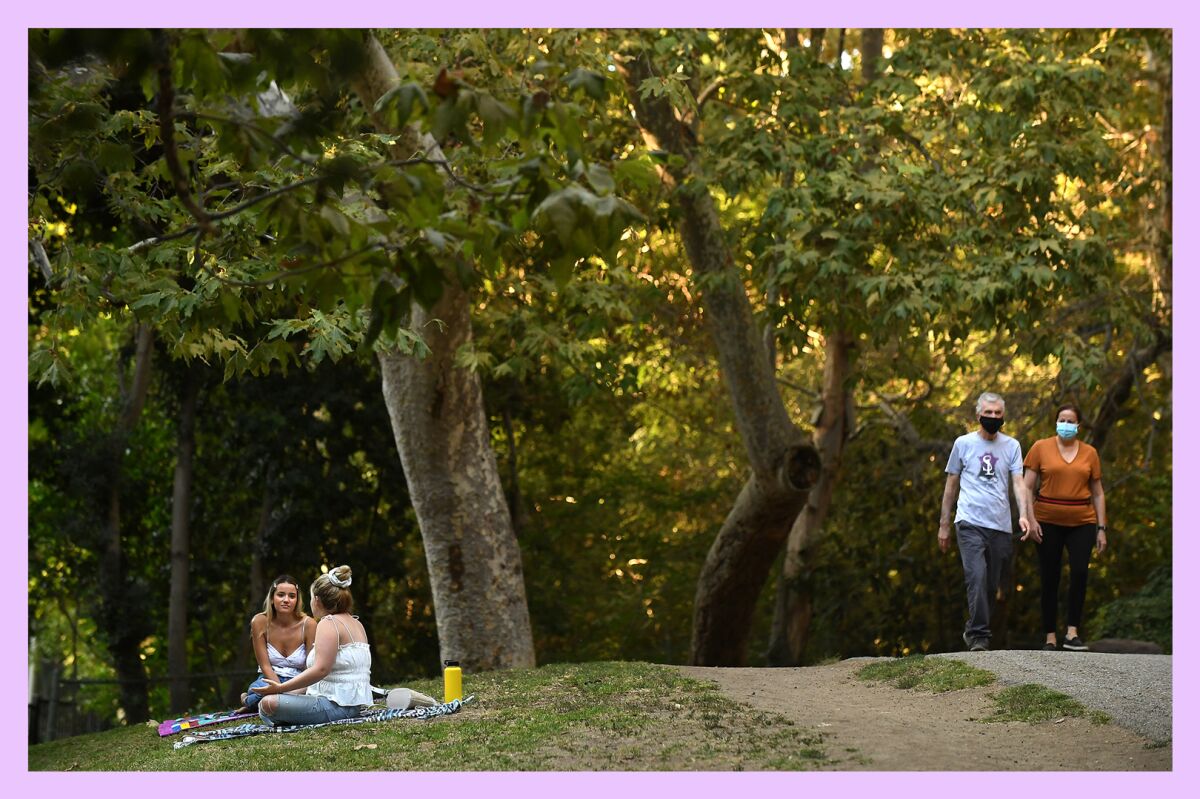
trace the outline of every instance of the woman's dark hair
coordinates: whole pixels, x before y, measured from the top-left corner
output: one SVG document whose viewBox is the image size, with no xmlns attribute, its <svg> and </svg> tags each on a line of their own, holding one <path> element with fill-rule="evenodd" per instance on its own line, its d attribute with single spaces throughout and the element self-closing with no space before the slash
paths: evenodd
<svg viewBox="0 0 1200 799">
<path fill-rule="evenodd" d="M 1067 402 L 1059 405 L 1056 410 L 1054 415 L 1055 421 L 1064 409 L 1073 411 L 1076 416 L 1077 422 L 1081 427 L 1084 423 L 1083 416 L 1078 406 L 1071 402 Z"/>
</svg>

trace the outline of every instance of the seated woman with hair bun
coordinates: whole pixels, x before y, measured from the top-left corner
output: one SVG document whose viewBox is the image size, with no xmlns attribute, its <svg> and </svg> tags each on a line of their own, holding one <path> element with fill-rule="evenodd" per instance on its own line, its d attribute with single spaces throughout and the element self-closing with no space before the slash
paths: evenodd
<svg viewBox="0 0 1200 799">
<path fill-rule="evenodd" d="M 350 588 L 352 576 L 350 567 L 342 564 L 317 578 L 310 587 L 311 609 L 317 620 L 315 646 L 308 652 L 306 669 L 288 681 L 286 687 L 275 679 L 254 690 L 263 697 L 259 705 L 259 716 L 269 725 L 295 725 L 324 723 L 358 716 L 372 701 L 370 682 L 371 655 L 368 640 L 362 624 L 349 613 L 352 606 Z"/>
</svg>

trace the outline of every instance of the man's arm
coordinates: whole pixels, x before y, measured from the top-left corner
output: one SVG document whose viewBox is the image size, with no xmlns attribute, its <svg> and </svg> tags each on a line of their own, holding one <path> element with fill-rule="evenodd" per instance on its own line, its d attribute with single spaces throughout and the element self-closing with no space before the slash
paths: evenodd
<svg viewBox="0 0 1200 799">
<path fill-rule="evenodd" d="M 960 480 L 960 474 L 947 474 L 947 478 L 943 496 L 938 535 L 938 544 L 941 552 L 947 552 L 950 547 L 950 530 L 959 490 Z"/>
<path fill-rule="evenodd" d="M 1032 537 L 1034 541 L 1040 543 L 1042 539 L 1040 527 L 1034 516 L 1032 505 L 1032 489 L 1033 483 L 1036 479 L 1036 472 L 1030 469 L 1024 478 L 1019 470 L 1011 472 L 1013 491 L 1017 500 L 1019 516 L 1019 525 L 1023 534 L 1020 540 L 1024 541 Z"/>
</svg>

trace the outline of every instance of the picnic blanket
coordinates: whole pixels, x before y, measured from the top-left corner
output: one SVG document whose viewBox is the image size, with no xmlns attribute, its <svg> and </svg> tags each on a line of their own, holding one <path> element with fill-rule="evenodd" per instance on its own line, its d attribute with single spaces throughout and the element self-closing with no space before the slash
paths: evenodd
<svg viewBox="0 0 1200 799">
<path fill-rule="evenodd" d="M 277 726 L 249 723 L 218 729 L 195 732 L 174 743 L 173 748 L 177 750 L 193 744 L 244 737 L 252 735 L 271 733 L 288 733 L 324 727 L 356 724 L 385 721 L 404 718 L 427 719 L 454 713 L 474 699 L 473 695 L 461 700 L 455 699 L 450 702 L 430 707 L 417 707 L 405 710 L 383 708 L 371 706 L 359 716 L 337 721 L 316 724 Z"/>
<path fill-rule="evenodd" d="M 163 737 L 181 732 L 185 730 L 236 720 L 256 717 L 257 713 L 252 711 L 239 713 L 235 710 L 227 710 L 173 719 L 161 722 L 158 727 L 158 734 Z"/>
</svg>

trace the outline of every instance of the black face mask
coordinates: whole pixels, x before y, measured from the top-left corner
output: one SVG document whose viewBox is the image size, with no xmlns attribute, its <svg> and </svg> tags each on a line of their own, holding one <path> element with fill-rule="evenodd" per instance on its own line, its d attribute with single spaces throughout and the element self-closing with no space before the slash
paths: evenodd
<svg viewBox="0 0 1200 799">
<path fill-rule="evenodd" d="M 988 417 L 981 417 L 979 419 L 980 424 L 987 433 L 994 434 L 998 432 L 1002 426 L 1004 421 L 1002 418 Z"/>
</svg>

